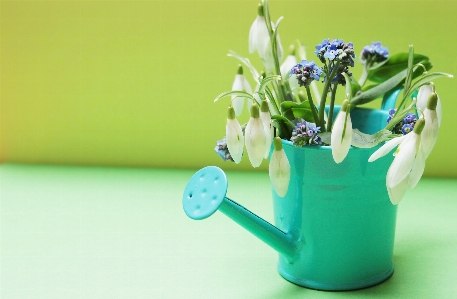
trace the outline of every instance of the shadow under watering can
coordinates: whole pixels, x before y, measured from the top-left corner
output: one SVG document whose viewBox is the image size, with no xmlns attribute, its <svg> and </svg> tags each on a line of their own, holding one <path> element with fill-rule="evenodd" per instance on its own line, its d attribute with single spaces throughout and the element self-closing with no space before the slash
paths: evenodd
<svg viewBox="0 0 457 299">
<path fill-rule="evenodd" d="M 357 289 L 375 285 L 389 278 L 393 272 L 393 252 L 397 207 L 390 202 L 385 185 L 386 173 L 394 157 L 388 155 L 372 163 L 368 163 L 368 158 L 379 146 L 372 148 L 351 148 L 345 160 L 337 165 L 333 160 L 330 146 L 295 147 L 290 141 L 283 141 L 283 146 L 291 166 L 291 179 L 287 193 L 284 197 L 279 197 L 272 188 L 275 225 L 271 224 L 226 196 L 228 185 L 226 174 L 219 168 L 214 166 L 205 167 L 193 175 L 184 190 L 182 202 L 185 213 L 191 218 L 197 220 L 205 219 L 218 210 L 252 233 L 279 253 L 278 271 L 286 279 L 298 285 L 314 289 L 337 291 Z M 389 108 L 394 106 L 399 90 L 385 96 L 381 110 L 356 108 L 351 111 L 353 127 L 371 135 L 385 126 Z M 335 116 L 339 108 L 335 107 Z"/>
</svg>

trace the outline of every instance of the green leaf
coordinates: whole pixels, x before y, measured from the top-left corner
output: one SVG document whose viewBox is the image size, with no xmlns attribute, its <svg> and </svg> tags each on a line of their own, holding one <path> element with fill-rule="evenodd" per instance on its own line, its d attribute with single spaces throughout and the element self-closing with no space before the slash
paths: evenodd
<svg viewBox="0 0 457 299">
<path fill-rule="evenodd" d="M 351 100 L 353 96 L 354 97 L 357 93 L 357 92 L 361 90 L 361 87 L 356 80 L 353 79 L 355 78 L 350 77 L 345 73 L 343 73 L 344 78 L 345 76 L 346 86 L 346 94 L 349 94 L 349 96 L 348 100 L 352 101 Z M 348 95 L 344 95 L 346 96 Z"/>
<path fill-rule="evenodd" d="M 279 110 L 275 99 L 272 93 L 267 86 L 265 89 L 265 94 L 268 98 L 268 99 L 272 105 L 275 111 L 270 113 L 271 115 L 276 114 L 280 114 L 280 110 Z"/>
<path fill-rule="evenodd" d="M 321 137 L 322 142 L 327 145 L 330 145 L 331 143 L 331 132 L 322 132 L 317 134 Z"/>
<path fill-rule="evenodd" d="M 407 70 L 407 75 L 405 80 L 404 89 L 404 94 L 409 88 L 412 80 L 413 74 L 413 63 L 414 49 L 413 45 L 410 45 L 409 48 L 409 52 Z"/>
<path fill-rule="evenodd" d="M 358 105 L 364 104 L 374 100 L 385 93 L 394 88 L 402 82 L 406 78 L 407 68 L 399 73 L 387 80 L 382 83 L 375 86 L 374 87 L 360 93 L 352 99 L 351 104 Z"/>
<path fill-rule="evenodd" d="M 279 25 L 283 18 L 282 15 L 277 21 L 274 28 L 273 27 L 272 46 L 272 51 L 275 63 L 276 71 L 277 74 L 280 74 L 280 68 L 278 59 L 279 59 L 278 55 L 277 44 L 277 40 Z"/>
<path fill-rule="evenodd" d="M 435 73 L 431 73 L 423 75 L 423 76 L 413 83 L 405 96 L 405 98 L 409 98 L 413 93 L 414 91 L 418 89 L 423 85 L 428 83 L 438 78 L 444 77 L 453 78 L 453 75 L 447 73 L 439 72 L 433 72 Z"/>
<path fill-rule="evenodd" d="M 282 113 L 287 119 L 292 120 L 296 119 L 297 118 L 302 118 L 307 121 L 310 122 L 315 122 L 313 114 L 310 105 L 309 101 L 305 101 L 301 103 L 286 101 L 281 104 L 281 109 Z"/>
<path fill-rule="evenodd" d="M 274 127 L 278 128 L 279 137 L 286 140 L 290 140 L 292 132 L 295 127 L 293 123 L 285 117 L 280 115 L 274 115 L 270 118 L 272 118 Z"/>
<path fill-rule="evenodd" d="M 367 85 L 362 87 L 361 90 L 363 92 L 371 89 L 379 85 L 380 84 L 370 84 L 372 85 Z"/>
<path fill-rule="evenodd" d="M 244 91 L 227 91 L 220 94 L 215 98 L 214 102 L 215 102 L 222 98 L 226 96 L 233 96 L 233 95 L 242 97 L 246 97 L 254 100 L 253 96 L 251 94 Z"/>
<path fill-rule="evenodd" d="M 382 82 L 392 77 L 402 71 L 408 68 L 408 63 L 409 53 L 399 53 L 394 55 L 389 58 L 384 62 L 376 65 L 368 70 L 368 80 L 375 82 Z M 420 54 L 413 54 L 413 64 L 422 63 L 428 71 L 432 66 L 428 57 Z M 413 74 L 413 78 L 421 74 L 416 71 Z"/>
<path fill-rule="evenodd" d="M 237 59 L 241 62 L 247 66 L 251 73 L 255 81 L 258 82 L 260 77 L 259 73 L 251 63 L 249 59 L 242 56 L 231 50 L 230 50 L 228 55 L 227 56 L 236 58 Z"/>
<path fill-rule="evenodd" d="M 357 129 L 353 129 L 353 131 L 351 145 L 355 147 L 362 148 L 371 148 L 377 145 L 382 142 L 386 141 L 392 134 L 392 132 L 388 130 L 384 129 L 372 135 L 363 133 L 361 132 Z"/>
<path fill-rule="evenodd" d="M 281 80 L 281 76 L 277 75 L 271 75 L 264 78 L 260 81 L 259 92 L 259 93 L 263 92 L 264 89 L 266 85 L 272 81 L 276 81 Z"/>
</svg>

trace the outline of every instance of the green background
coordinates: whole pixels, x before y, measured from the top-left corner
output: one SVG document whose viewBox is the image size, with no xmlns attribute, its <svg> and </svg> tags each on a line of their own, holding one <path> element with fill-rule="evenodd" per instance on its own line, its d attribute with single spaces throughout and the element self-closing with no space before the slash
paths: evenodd
<svg viewBox="0 0 457 299">
<path fill-rule="evenodd" d="M 240 166 L 222 161 L 213 151 L 215 141 L 225 135 L 225 121 L 228 99 L 213 104 L 214 96 L 231 88 L 238 61 L 225 55 L 231 49 L 247 57 L 249 28 L 256 15 L 257 1 L 1 1 L 0 161 L 6 162 L 196 168 L 208 165 L 222 165 L 226 169 L 252 169 L 246 156 Z M 308 47 L 308 57 L 312 58 L 313 47 L 324 38 L 339 38 L 354 42 L 357 55 L 365 44 L 380 40 L 393 53 L 407 50 L 409 44 L 414 44 L 416 52 L 428 55 L 434 64 L 433 70 L 457 74 L 457 62 L 455 58 L 456 1 L 298 1 L 271 1 L 270 8 L 273 19 L 284 16 L 279 33 L 285 49 L 298 38 Z M 454 157 L 454 124 L 451 112 L 457 109 L 453 79 L 439 79 L 436 83 L 444 108 L 439 140 L 427 163 L 425 176 L 457 176 L 457 161 Z M 361 72 L 360 66 L 352 71 L 357 79 Z M 239 121 L 248 121 L 246 111 Z M 250 58 L 260 68 L 258 59 Z M 260 169 L 267 169 L 265 160 Z"/>
</svg>

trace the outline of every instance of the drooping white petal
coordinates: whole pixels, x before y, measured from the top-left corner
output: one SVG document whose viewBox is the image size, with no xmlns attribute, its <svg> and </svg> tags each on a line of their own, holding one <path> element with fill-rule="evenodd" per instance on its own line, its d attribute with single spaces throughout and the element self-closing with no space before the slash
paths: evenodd
<svg viewBox="0 0 457 299">
<path fill-rule="evenodd" d="M 232 105 L 234 108 L 236 116 L 242 115 L 241 114 L 243 109 L 244 103 L 245 102 L 244 98 L 240 97 L 233 97 L 232 104 Z"/>
<path fill-rule="evenodd" d="M 430 96 L 433 91 L 434 93 L 433 86 L 430 84 L 425 84 L 427 85 L 422 85 L 419 89 L 417 96 L 417 100 L 416 105 L 420 110 L 424 111 L 427 106 L 427 103 Z"/>
<path fill-rule="evenodd" d="M 391 188 L 387 185 L 387 189 L 390 200 L 392 204 L 397 205 L 402 199 L 408 187 L 408 183 L 409 177 L 405 177 L 400 183 L 398 183 L 395 187 Z"/>
<path fill-rule="evenodd" d="M 419 90 L 417 97 L 417 101 L 416 105 L 421 111 L 425 111 L 425 110 L 427 106 L 428 100 L 430 96 L 434 91 L 433 87 L 431 84 L 427 84 L 420 87 Z M 438 122 L 438 127 L 439 127 L 441 123 L 442 109 L 441 102 L 439 97 L 437 94 L 438 98 L 436 109 Z"/>
<path fill-rule="evenodd" d="M 228 149 L 235 163 L 240 163 L 242 157 L 244 146 L 244 138 L 241 127 L 237 119 L 227 119 L 226 130 L 226 141 Z"/>
<path fill-rule="evenodd" d="M 372 162 L 386 155 L 387 154 L 405 139 L 406 135 L 402 135 L 404 136 L 394 138 L 388 141 L 377 150 L 369 157 L 368 162 Z"/>
<path fill-rule="evenodd" d="M 245 135 L 246 151 L 247 149 L 249 159 L 253 167 L 259 167 L 264 157 L 266 149 L 266 140 L 265 129 L 262 121 L 259 117 L 255 118 L 251 117 L 246 127 L 245 131 Z"/>
<path fill-rule="evenodd" d="M 410 172 L 413 166 L 418 149 L 419 148 L 420 136 L 414 132 L 407 134 L 405 139 L 401 143 L 397 149 L 397 153 L 387 173 L 387 187 L 392 188 L 399 184 Z"/>
<path fill-rule="evenodd" d="M 269 155 L 270 151 L 270 149 L 273 139 L 273 131 L 272 126 L 270 113 L 268 112 L 260 112 L 260 117 L 264 126 L 265 134 L 266 138 L 266 142 L 264 158 L 267 159 Z"/>
<path fill-rule="evenodd" d="M 235 77 L 232 87 L 232 91 L 245 91 L 252 94 L 252 90 L 249 84 L 249 83 L 243 74 L 236 74 Z M 235 113 L 238 117 L 242 112 L 243 108 L 246 97 L 232 96 L 232 105 L 235 111 Z"/>
<path fill-rule="evenodd" d="M 335 120 L 332 131 L 331 136 L 331 140 L 332 154 L 333 158 L 336 163 L 340 163 L 344 160 L 347 155 L 349 151 L 352 139 L 352 124 L 350 114 L 348 116 L 346 111 L 340 110 Z M 344 126 L 346 115 L 347 115 L 346 128 Z M 345 129 L 344 136 L 343 135 L 343 130 Z"/>
<path fill-rule="evenodd" d="M 267 49 L 270 44 L 270 39 L 267 26 L 266 24 L 265 17 L 259 16 L 258 15 L 256 20 L 257 20 L 256 24 L 257 24 L 256 30 L 256 34 L 253 38 L 253 42 L 255 43 L 255 49 L 258 53 L 261 58 L 265 58 L 266 53 L 265 55 Z"/>
<path fill-rule="evenodd" d="M 243 78 L 242 82 L 243 88 L 243 90 L 251 94 L 252 94 L 252 89 L 248 81 L 244 75 Z M 245 98 L 247 102 L 247 106 L 248 108 L 251 107 L 252 103 L 252 99 L 250 98 Z"/>
<path fill-rule="evenodd" d="M 425 109 L 424 113 L 425 125 L 422 131 L 421 136 L 421 147 L 424 155 L 424 159 L 427 159 L 433 148 L 436 142 L 438 135 L 439 126 L 438 121 L 437 110 L 433 110 Z"/>
<path fill-rule="evenodd" d="M 251 26 L 249 34 L 249 51 L 251 54 L 255 52 L 257 49 L 257 44 L 256 39 L 258 35 L 258 30 L 260 19 L 261 17 L 259 16 L 258 15 Z"/>
<path fill-rule="evenodd" d="M 266 23 L 265 17 L 261 16 L 257 16 L 257 17 L 251 26 L 249 34 L 249 52 L 252 53 L 257 51 L 261 59 L 265 64 L 268 68 L 273 69 L 274 63 L 271 46 L 269 32 Z M 281 44 L 279 35 L 276 35 L 276 41 L 277 45 L 276 46 L 278 58 L 278 62 L 282 60 L 283 53 L 283 49 Z M 271 26 L 274 26 L 273 22 Z"/>
<path fill-rule="evenodd" d="M 408 183 L 408 187 L 411 189 L 415 187 L 421 178 L 425 168 L 425 158 L 422 150 L 419 150 L 410 173 L 407 177 L 409 178 Z"/>
<path fill-rule="evenodd" d="M 438 124 L 438 127 L 440 127 L 442 118 L 442 109 L 441 102 L 439 97 L 438 95 L 438 99 L 436 108 Z"/>
<path fill-rule="evenodd" d="M 262 44 L 261 45 L 259 41 L 258 52 L 260 57 L 263 62 L 268 69 L 273 70 L 275 67 L 275 62 L 272 50 L 270 39 L 269 38 L 265 40 L 264 40 Z M 282 60 L 283 53 L 283 49 L 280 40 L 279 35 L 277 35 L 276 40 L 276 52 L 278 57 L 278 61 Z"/>
<path fill-rule="evenodd" d="M 281 76 L 284 78 L 288 78 L 291 70 L 296 64 L 297 66 L 297 60 L 295 55 L 288 55 L 282 64 L 281 63 L 280 70 Z"/>
<path fill-rule="evenodd" d="M 241 84 L 242 82 L 242 90 L 246 91 L 248 93 L 252 94 L 252 89 L 248 81 L 244 75 L 242 75 Z"/>
<path fill-rule="evenodd" d="M 274 149 L 272 154 L 269 166 L 269 173 L 270 179 L 275 190 L 277 194 L 281 197 L 285 196 L 287 192 L 290 180 L 290 165 L 286 155 L 283 149 L 279 150 Z"/>
<path fill-rule="evenodd" d="M 290 72 L 293 66 L 297 65 L 297 60 L 295 55 L 288 55 L 281 66 L 280 65 L 280 70 L 281 76 L 289 81 L 289 85 L 292 91 L 293 92 L 297 90 L 299 86 L 298 82 L 295 75 L 290 76 Z"/>
</svg>

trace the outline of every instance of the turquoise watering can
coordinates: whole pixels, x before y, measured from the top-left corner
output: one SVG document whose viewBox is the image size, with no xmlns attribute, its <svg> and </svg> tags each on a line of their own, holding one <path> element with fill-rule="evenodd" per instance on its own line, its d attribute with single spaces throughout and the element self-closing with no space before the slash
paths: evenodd
<svg viewBox="0 0 457 299">
<path fill-rule="evenodd" d="M 387 192 L 385 183 L 387 170 L 394 158 L 390 155 L 368 164 L 368 157 L 380 146 L 368 149 L 358 148 L 351 148 L 343 163 L 337 164 L 333 161 L 330 147 L 324 146 L 294 147 L 290 141 L 283 141 L 283 147 L 291 166 L 291 179 L 286 197 L 279 197 L 272 187 L 275 225 L 269 223 L 226 196 L 228 185 L 226 175 L 220 168 L 213 166 L 205 167 L 193 175 L 184 190 L 182 202 L 185 213 L 192 219 L 199 220 L 209 217 L 217 210 L 222 212 L 270 246 L 279 253 L 278 271 L 286 279 L 298 285 L 314 289 L 335 291 L 357 289 L 375 285 L 389 278 L 393 272 L 393 263 L 392 259 L 394 242 L 397 206 L 391 204 Z M 394 106 L 399 90 L 384 96 L 382 110 L 358 108 L 351 110 L 351 117 L 354 127 L 365 133 L 372 134 L 384 127 L 388 116 L 388 109 Z M 335 107 L 335 116 L 339 108 Z"/>
</svg>

